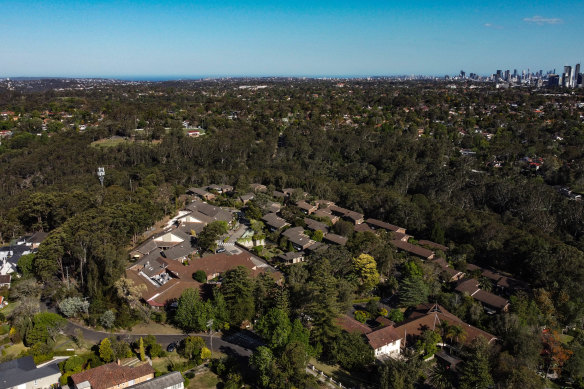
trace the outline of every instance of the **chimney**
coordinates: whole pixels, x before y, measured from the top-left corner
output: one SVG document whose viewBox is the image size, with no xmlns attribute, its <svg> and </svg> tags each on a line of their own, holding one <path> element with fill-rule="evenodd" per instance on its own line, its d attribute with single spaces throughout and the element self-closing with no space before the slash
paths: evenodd
<svg viewBox="0 0 584 389">
<path fill-rule="evenodd" d="M 117 360 L 117 365 L 121 365 L 121 362 L 119 358 Z"/>
</svg>

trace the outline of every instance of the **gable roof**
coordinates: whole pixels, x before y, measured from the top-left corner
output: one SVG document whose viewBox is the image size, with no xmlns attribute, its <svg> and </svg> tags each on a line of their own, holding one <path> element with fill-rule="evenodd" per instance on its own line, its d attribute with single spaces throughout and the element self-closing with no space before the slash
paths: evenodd
<svg viewBox="0 0 584 389">
<path fill-rule="evenodd" d="M 425 259 L 430 259 L 435 255 L 432 251 L 419 246 L 415 245 L 399 240 L 394 239 L 390 241 L 395 247 L 402 250 L 421 257 Z"/>
<path fill-rule="evenodd" d="M 290 242 L 294 244 L 303 248 L 306 248 L 315 243 L 316 242 L 312 240 L 304 233 L 304 229 L 301 227 L 294 227 L 286 230 L 281 234 L 286 237 L 287 237 Z"/>
<path fill-rule="evenodd" d="M 375 228 L 375 227 L 384 229 L 389 231 L 405 233 L 406 229 L 401 227 L 390 224 L 377 219 L 367 218 L 365 222 L 371 226 Z"/>
<path fill-rule="evenodd" d="M 262 219 L 264 221 L 270 226 L 279 229 L 289 225 L 291 225 L 275 213 L 270 213 L 263 216 Z"/>
<path fill-rule="evenodd" d="M 184 381 L 181 373 L 177 371 L 169 373 L 135 385 L 128 387 L 128 389 L 152 389 L 169 388 L 173 386 L 173 385 L 177 385 Z"/>
<path fill-rule="evenodd" d="M 433 249 L 444 251 L 448 251 L 448 247 L 428 240 L 419 240 L 418 243 L 419 244 L 423 246 L 427 246 Z"/>
<path fill-rule="evenodd" d="M 347 332 L 351 333 L 353 332 L 357 332 L 361 334 L 369 334 L 373 330 L 368 326 L 345 314 L 340 316 L 334 320 L 335 324 Z"/>
<path fill-rule="evenodd" d="M 397 330 L 392 326 L 387 326 L 380 329 L 367 334 L 366 335 L 369 343 L 374 350 L 378 349 L 384 346 L 403 338 Z"/>
<path fill-rule="evenodd" d="M 55 377 L 55 383 L 57 383 L 61 374 L 57 364 L 51 364 L 38 368 L 36 366 L 32 357 L 30 356 L 25 357 L 6 362 L 0 364 L 0 388 L 8 388 L 17 387 L 28 382 L 53 376 Z"/>
<path fill-rule="evenodd" d="M 150 375 L 154 375 L 155 371 L 148 363 L 146 363 L 136 367 L 122 366 L 118 365 L 115 361 L 101 366 L 99 366 L 70 376 L 76 386 L 83 382 L 88 381 L 91 385 L 91 389 L 104 389 L 117 386 L 142 377 Z"/>
<path fill-rule="evenodd" d="M 450 325 L 456 325 L 462 328 L 466 334 L 465 343 L 470 344 L 476 338 L 480 336 L 484 337 L 489 342 L 495 341 L 496 337 L 489 333 L 464 322 L 459 318 L 448 311 L 439 304 L 421 304 L 415 308 L 413 312 L 408 317 L 405 322 L 396 327 L 399 334 L 410 337 L 415 337 L 420 336 L 425 330 L 435 330 L 441 321 L 445 321 Z"/>
<path fill-rule="evenodd" d="M 326 224 L 313 219 L 308 218 L 304 218 L 304 222 L 306 223 L 308 229 L 315 231 L 318 230 L 322 231 L 325 234 L 329 232 L 328 227 Z"/>
<path fill-rule="evenodd" d="M 348 239 L 348 238 L 343 236 L 331 233 L 329 233 L 325 235 L 323 239 L 329 242 L 337 244 L 343 246 L 347 243 Z"/>
<path fill-rule="evenodd" d="M 217 207 L 207 203 L 200 201 L 194 201 L 186 206 L 186 209 L 198 212 L 208 217 L 213 221 L 223 221 L 230 222 L 233 218 L 232 213 L 220 207 Z"/>
</svg>

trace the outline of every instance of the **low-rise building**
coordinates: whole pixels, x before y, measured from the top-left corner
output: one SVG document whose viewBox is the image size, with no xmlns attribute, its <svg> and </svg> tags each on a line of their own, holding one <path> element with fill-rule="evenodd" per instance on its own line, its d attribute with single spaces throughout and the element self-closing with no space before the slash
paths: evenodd
<svg viewBox="0 0 584 389">
<path fill-rule="evenodd" d="M 153 379 L 155 371 L 152 366 L 147 363 L 134 367 L 127 366 L 123 366 L 115 362 L 103 365 L 78 373 L 71 375 L 71 379 L 75 389 L 112 389 L 127 388 L 140 383 Z"/>
<path fill-rule="evenodd" d="M 0 364 L 0 389 L 47 389 L 57 387 L 61 373 L 57 364 L 53 363 L 48 364 L 42 367 L 37 367 L 32 357 L 28 356 L 5 362 Z"/>
</svg>

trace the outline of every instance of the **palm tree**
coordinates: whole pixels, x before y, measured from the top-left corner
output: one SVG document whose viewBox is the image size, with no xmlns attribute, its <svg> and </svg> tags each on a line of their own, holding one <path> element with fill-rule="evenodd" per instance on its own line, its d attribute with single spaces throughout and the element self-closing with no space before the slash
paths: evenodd
<svg viewBox="0 0 584 389">
<path fill-rule="evenodd" d="M 439 389 L 451 389 L 455 387 L 453 384 L 455 376 L 453 372 L 449 368 L 449 367 L 441 363 L 436 363 L 432 368 L 428 377 L 428 381 L 434 388 Z"/>
<path fill-rule="evenodd" d="M 452 337 L 457 344 L 459 344 L 463 343 L 466 339 L 466 333 L 462 327 L 455 325 L 451 326 L 452 336 Z"/>
</svg>

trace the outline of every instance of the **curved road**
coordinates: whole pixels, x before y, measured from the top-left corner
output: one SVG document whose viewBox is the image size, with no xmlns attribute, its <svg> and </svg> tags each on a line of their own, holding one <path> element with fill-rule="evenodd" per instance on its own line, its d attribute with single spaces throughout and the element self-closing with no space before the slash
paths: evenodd
<svg viewBox="0 0 584 389">
<path fill-rule="evenodd" d="M 156 336 L 157 342 L 161 344 L 165 349 L 171 343 L 178 342 L 187 336 L 198 336 L 203 338 L 208 347 L 213 351 L 221 352 L 230 355 L 234 355 L 244 357 L 250 356 L 252 352 L 248 349 L 221 339 L 219 334 L 210 335 L 206 333 L 192 333 L 179 335 L 151 334 L 134 334 L 96 331 L 74 323 L 69 320 L 64 332 L 69 335 L 74 335 L 76 330 L 80 330 L 84 338 L 97 344 L 104 338 L 114 336 L 121 340 L 132 341 L 138 340 L 141 337 L 152 335 Z"/>
</svg>

